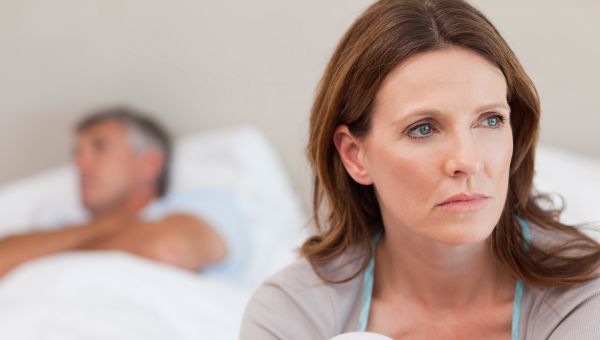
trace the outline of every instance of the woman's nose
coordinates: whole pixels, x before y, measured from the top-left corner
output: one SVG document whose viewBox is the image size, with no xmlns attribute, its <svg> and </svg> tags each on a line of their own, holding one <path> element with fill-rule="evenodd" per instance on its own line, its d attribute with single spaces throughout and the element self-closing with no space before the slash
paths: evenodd
<svg viewBox="0 0 600 340">
<path fill-rule="evenodd" d="M 445 163 L 445 171 L 448 176 L 455 177 L 462 176 L 471 177 L 477 174 L 482 170 L 483 164 L 481 157 L 479 155 L 476 143 L 470 135 L 457 138 L 453 144 Z"/>
</svg>

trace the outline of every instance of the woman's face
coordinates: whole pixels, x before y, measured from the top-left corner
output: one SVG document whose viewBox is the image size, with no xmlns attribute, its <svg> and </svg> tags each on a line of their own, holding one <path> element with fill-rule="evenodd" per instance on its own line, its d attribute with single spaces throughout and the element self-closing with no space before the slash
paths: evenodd
<svg viewBox="0 0 600 340">
<path fill-rule="evenodd" d="M 334 138 L 348 172 L 359 184 L 374 185 L 387 232 L 408 235 L 450 245 L 468 244 L 481 241 L 488 237 L 499 220 L 507 195 L 510 165 L 513 148 L 512 133 L 509 121 L 510 109 L 507 103 L 507 88 L 504 76 L 497 67 L 475 52 L 460 48 L 450 48 L 416 55 L 398 66 L 384 81 L 375 99 L 370 132 L 362 139 L 353 138 L 345 126 L 338 127 Z"/>
</svg>

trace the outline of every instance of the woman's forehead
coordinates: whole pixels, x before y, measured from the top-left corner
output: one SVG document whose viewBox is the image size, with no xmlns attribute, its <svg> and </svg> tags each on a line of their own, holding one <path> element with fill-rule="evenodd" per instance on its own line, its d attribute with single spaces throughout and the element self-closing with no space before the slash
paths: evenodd
<svg viewBox="0 0 600 340">
<path fill-rule="evenodd" d="M 501 70 L 482 56 L 472 51 L 461 48 L 449 48 L 419 54 L 411 57 L 397 67 L 386 77 L 379 90 L 376 97 L 376 111 L 393 111 L 396 115 L 425 109 L 434 110 L 456 109 L 469 111 L 482 106 L 506 102 L 506 82 Z"/>
</svg>

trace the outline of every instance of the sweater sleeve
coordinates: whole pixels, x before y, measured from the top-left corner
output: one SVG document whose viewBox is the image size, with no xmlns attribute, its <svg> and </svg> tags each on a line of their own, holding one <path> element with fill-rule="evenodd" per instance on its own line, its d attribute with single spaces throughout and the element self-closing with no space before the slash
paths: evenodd
<svg viewBox="0 0 600 340">
<path fill-rule="evenodd" d="M 582 301 L 569 311 L 560 321 L 549 336 L 548 340 L 593 340 L 600 339 L 600 292 L 590 296 Z"/>
<path fill-rule="evenodd" d="M 246 308 L 245 314 L 242 323 L 240 334 L 240 340 L 277 340 L 281 339 L 286 340 L 325 339 L 329 338 L 323 332 L 322 326 L 315 322 L 314 315 L 307 309 L 307 305 L 301 301 L 298 301 L 294 295 L 271 283 L 267 282 L 260 287 L 254 294 Z"/>
<path fill-rule="evenodd" d="M 343 285 L 334 286 L 322 282 L 305 259 L 300 259 L 293 264 L 287 267 L 269 279 L 258 288 L 247 305 L 241 327 L 240 340 L 272 340 L 279 339 L 288 340 L 329 339 L 343 331 L 341 327 L 343 323 L 340 319 L 345 319 L 346 313 L 340 313 L 339 300 L 348 301 L 354 290 L 349 293 L 342 289 Z M 338 296 L 333 292 L 342 292 Z"/>
</svg>

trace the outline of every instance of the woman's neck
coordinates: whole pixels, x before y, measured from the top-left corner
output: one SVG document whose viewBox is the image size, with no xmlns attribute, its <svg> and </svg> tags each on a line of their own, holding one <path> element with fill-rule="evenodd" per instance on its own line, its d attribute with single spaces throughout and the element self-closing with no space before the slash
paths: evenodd
<svg viewBox="0 0 600 340">
<path fill-rule="evenodd" d="M 488 240 L 473 244 L 456 246 L 437 243 L 417 237 L 408 237 L 404 235 L 385 233 L 379 242 L 375 254 L 375 267 L 374 298 L 385 296 L 386 300 L 410 301 L 424 307 L 439 310 L 447 309 L 452 310 L 466 309 L 511 300 L 514 294 L 514 279 L 504 271 L 492 256 Z"/>
</svg>

